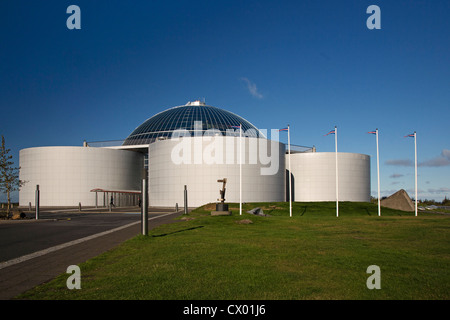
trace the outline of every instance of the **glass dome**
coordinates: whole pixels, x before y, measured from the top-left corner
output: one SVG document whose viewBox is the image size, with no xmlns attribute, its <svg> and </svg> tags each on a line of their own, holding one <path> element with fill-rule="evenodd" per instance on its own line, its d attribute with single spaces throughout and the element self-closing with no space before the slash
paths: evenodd
<svg viewBox="0 0 450 320">
<path fill-rule="evenodd" d="M 174 130 L 181 129 L 187 130 L 191 136 L 198 135 L 203 135 L 207 132 L 219 131 L 223 135 L 230 135 L 239 136 L 239 131 L 238 126 L 242 124 L 243 135 L 251 137 L 263 137 L 263 134 L 253 125 L 242 117 L 228 111 L 215 107 L 207 105 L 199 101 L 189 102 L 183 106 L 174 107 L 159 113 L 148 119 L 134 130 L 124 141 L 123 145 L 134 145 L 149 144 L 157 140 L 170 139 Z M 209 131 L 209 129 L 217 129 Z"/>
</svg>

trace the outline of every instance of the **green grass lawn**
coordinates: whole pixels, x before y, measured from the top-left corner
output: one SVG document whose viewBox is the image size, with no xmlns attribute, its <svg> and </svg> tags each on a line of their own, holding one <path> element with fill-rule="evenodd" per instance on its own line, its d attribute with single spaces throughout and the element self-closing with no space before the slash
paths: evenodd
<svg viewBox="0 0 450 320">
<path fill-rule="evenodd" d="M 213 207 L 198 208 L 176 223 L 165 225 L 151 230 L 148 237 L 138 236 L 107 252 L 80 265 L 81 273 L 81 290 L 68 290 L 65 283 L 69 275 L 65 274 L 20 296 L 21 299 L 165 299 L 204 300 L 241 299 L 245 300 L 264 299 L 439 299 L 446 300 L 450 298 L 450 216 L 419 212 L 418 218 L 411 213 L 382 208 L 382 217 L 377 217 L 377 205 L 369 203 L 340 203 L 339 217 L 335 217 L 335 203 L 293 203 L 293 217 L 289 217 L 289 203 L 284 203 L 244 204 L 244 212 L 259 205 L 269 217 L 261 217 L 244 213 L 240 217 L 237 204 L 232 205 L 233 216 L 213 216 L 209 214 Z M 365 272 L 370 265 L 378 265 L 381 271 L 381 289 L 369 290 L 365 284 L 370 274 Z M 253 223 L 241 223 L 248 219 Z"/>
</svg>

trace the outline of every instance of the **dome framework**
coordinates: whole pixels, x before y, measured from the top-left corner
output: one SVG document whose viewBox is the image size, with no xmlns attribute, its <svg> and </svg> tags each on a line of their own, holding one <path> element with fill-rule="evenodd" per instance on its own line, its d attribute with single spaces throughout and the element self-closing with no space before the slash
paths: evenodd
<svg viewBox="0 0 450 320">
<path fill-rule="evenodd" d="M 157 140 L 161 140 L 170 139 L 174 130 L 186 130 L 190 135 L 199 134 L 203 135 L 208 130 L 214 129 L 219 131 L 223 135 L 239 135 L 239 130 L 235 130 L 240 124 L 244 134 L 249 137 L 265 137 L 253 124 L 241 117 L 231 112 L 212 106 L 207 105 L 200 101 L 194 101 L 182 106 L 177 106 L 161 112 L 148 119 L 134 130 L 125 140 L 123 145 L 136 145 L 149 144 Z"/>
</svg>

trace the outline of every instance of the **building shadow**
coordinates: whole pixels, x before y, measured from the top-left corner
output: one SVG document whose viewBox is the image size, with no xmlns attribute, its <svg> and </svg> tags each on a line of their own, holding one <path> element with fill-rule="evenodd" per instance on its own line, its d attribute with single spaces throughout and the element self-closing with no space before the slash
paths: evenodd
<svg viewBox="0 0 450 320">
<path fill-rule="evenodd" d="M 292 198 L 293 203 L 295 200 L 295 179 L 293 174 L 288 172 L 290 171 L 286 169 L 286 174 L 285 172 L 286 180 L 286 193 L 285 191 L 286 198 L 286 202 L 289 202 L 289 199 Z M 289 173 L 291 176 L 291 194 L 289 194 Z"/>
</svg>

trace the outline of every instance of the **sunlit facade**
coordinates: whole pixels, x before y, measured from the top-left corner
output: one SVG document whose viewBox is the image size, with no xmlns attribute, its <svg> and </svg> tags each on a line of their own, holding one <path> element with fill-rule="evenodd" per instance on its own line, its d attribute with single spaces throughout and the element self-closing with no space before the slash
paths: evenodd
<svg viewBox="0 0 450 320">
<path fill-rule="evenodd" d="M 291 146 L 291 172 L 288 172 L 288 161 L 287 146 L 279 141 L 278 136 L 266 137 L 267 133 L 240 116 L 220 108 L 207 105 L 199 100 L 161 112 L 144 121 L 123 142 L 101 147 L 95 143 L 86 143 L 78 147 L 39 147 L 20 150 L 20 180 L 28 181 L 19 193 L 20 206 L 34 205 L 36 185 L 40 190 L 40 205 L 49 207 L 108 206 L 112 201 L 116 205 L 137 205 L 136 199 L 140 196 L 142 179 L 148 179 L 149 193 L 149 205 L 155 207 L 175 207 L 184 203 L 184 189 L 188 190 L 188 207 L 197 207 L 204 204 L 217 202 L 222 185 L 217 181 L 226 178 L 226 202 L 280 202 L 288 200 L 288 176 L 292 177 L 292 201 L 335 201 L 334 153 L 317 153 L 313 148 Z M 339 193 L 342 201 L 370 201 L 370 157 L 366 155 L 339 153 L 340 182 Z"/>
</svg>

